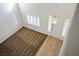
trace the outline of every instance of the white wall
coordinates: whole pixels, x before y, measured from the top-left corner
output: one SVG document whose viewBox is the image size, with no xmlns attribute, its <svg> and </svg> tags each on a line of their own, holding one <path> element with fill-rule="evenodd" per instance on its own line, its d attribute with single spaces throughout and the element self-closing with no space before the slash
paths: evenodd
<svg viewBox="0 0 79 59">
<path fill-rule="evenodd" d="M 73 16 L 72 21 L 70 25 L 69 31 L 65 40 L 64 41 L 61 51 L 60 55 L 69 56 L 79 56 L 79 26 L 78 28 L 79 24 L 79 4 L 78 4 L 74 15 Z"/>
<path fill-rule="evenodd" d="M 21 21 L 21 17 L 20 16 L 17 8 L 15 4 L 14 5 L 10 4 L 5 4 L 1 3 L 0 6 L 0 43 L 1 43 L 14 33 L 19 29 L 22 27 Z M 13 6 L 13 7 L 12 8 L 12 6 Z"/>
<path fill-rule="evenodd" d="M 61 39 L 63 39 L 63 37 L 61 35 L 63 28 L 64 23 L 66 18 L 69 18 L 71 20 L 73 14 L 75 7 L 74 9 L 75 5 L 76 4 L 69 3 L 71 4 L 67 4 L 63 3 L 65 4 L 59 3 L 61 4 L 51 3 L 53 4 L 49 3 L 40 3 L 42 4 L 38 3 L 28 3 L 30 4 L 26 3 L 28 4 L 19 4 L 20 9 L 23 16 L 24 20 L 23 19 L 24 26 L 35 30 L 41 32 L 48 34 L 53 36 L 58 37 Z M 36 16 L 40 17 L 41 22 L 41 26 L 40 27 L 36 27 L 28 24 L 27 21 L 27 17 L 26 17 L 28 14 L 32 16 Z M 55 24 L 55 29 L 54 27 L 53 32 L 48 32 L 48 21 L 49 17 L 48 19 L 49 16 L 57 16 L 57 21 L 58 19 L 56 26 Z"/>
</svg>

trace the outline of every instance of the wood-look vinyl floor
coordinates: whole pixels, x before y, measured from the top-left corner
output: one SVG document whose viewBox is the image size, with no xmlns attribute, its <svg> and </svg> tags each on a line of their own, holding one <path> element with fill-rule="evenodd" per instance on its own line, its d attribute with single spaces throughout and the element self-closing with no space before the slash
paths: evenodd
<svg viewBox="0 0 79 59">
<path fill-rule="evenodd" d="M 37 56 L 58 56 L 63 42 L 64 41 L 57 38 L 50 36 L 48 36 L 39 50 L 36 55 Z"/>
<path fill-rule="evenodd" d="M 5 56 L 32 56 L 36 55 L 36 54 L 40 48 L 47 37 L 47 35 L 43 34 L 33 30 L 23 27 L 24 28 L 22 28 L 18 31 L 15 33 L 5 41 L 1 44 L 0 45 L 0 55 Z"/>
</svg>

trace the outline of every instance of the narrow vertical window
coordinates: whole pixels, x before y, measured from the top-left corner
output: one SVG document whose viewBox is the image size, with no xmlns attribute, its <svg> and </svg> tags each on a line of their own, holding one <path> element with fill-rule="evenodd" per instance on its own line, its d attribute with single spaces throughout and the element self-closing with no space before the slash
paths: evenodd
<svg viewBox="0 0 79 59">
<path fill-rule="evenodd" d="M 31 24 L 30 17 L 31 16 L 27 15 L 27 21 L 30 25 Z"/>
<path fill-rule="evenodd" d="M 40 24 L 40 20 L 38 16 L 37 18 L 37 25 L 39 28 Z"/>
<path fill-rule="evenodd" d="M 34 17 L 30 16 L 30 21 L 33 26 L 33 18 Z"/>
<path fill-rule="evenodd" d="M 69 19 L 66 19 L 65 23 L 64 24 L 62 35 L 63 36 L 65 36 L 66 35 L 67 27 L 68 29 Z"/>
<path fill-rule="evenodd" d="M 51 21 L 52 17 L 50 16 L 49 15 L 48 27 L 48 31 L 51 32 Z"/>
</svg>

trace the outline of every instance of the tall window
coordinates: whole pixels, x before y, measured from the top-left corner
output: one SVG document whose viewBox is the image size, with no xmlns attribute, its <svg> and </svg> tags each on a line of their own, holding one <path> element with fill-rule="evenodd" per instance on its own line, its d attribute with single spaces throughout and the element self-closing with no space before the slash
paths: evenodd
<svg viewBox="0 0 79 59">
<path fill-rule="evenodd" d="M 40 18 L 35 16 L 31 16 L 27 15 L 27 20 L 28 24 L 35 25 L 33 26 L 38 26 L 39 28 L 40 24 Z"/>
<path fill-rule="evenodd" d="M 57 22 L 57 18 L 54 16 L 49 16 L 48 26 L 48 30 L 49 32 L 53 31 L 54 26 Z"/>
<path fill-rule="evenodd" d="M 62 33 L 63 38 L 65 36 L 68 28 L 69 23 L 69 19 L 65 19 L 67 20 L 65 21 Z"/>
</svg>

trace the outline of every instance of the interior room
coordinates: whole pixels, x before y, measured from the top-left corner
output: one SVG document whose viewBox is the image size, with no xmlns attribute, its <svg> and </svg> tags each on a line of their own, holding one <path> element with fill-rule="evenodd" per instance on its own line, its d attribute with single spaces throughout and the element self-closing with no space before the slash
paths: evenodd
<svg viewBox="0 0 79 59">
<path fill-rule="evenodd" d="M 79 25 L 78 21 L 79 13 L 79 6 L 78 6 L 79 4 L 75 3 L 0 3 L 0 56 L 58 56 L 75 55 L 79 55 L 78 49 L 79 49 L 77 46 L 79 44 L 78 41 L 79 41 L 78 38 L 79 37 L 78 35 L 79 33 L 77 32 L 79 28 L 76 26 Z"/>
</svg>

